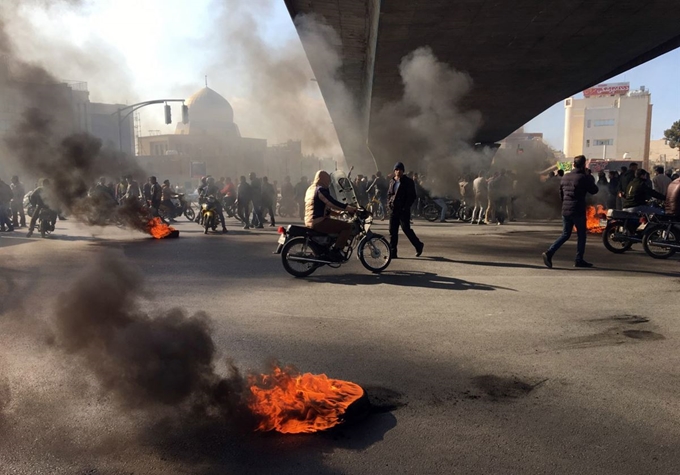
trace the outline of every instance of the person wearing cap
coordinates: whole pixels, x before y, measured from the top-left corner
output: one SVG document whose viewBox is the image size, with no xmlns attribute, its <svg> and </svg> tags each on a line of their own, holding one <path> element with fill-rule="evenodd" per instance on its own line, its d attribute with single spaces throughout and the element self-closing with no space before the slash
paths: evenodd
<svg viewBox="0 0 680 475">
<path fill-rule="evenodd" d="M 562 201 L 562 208 L 563 230 L 562 235 L 542 255 L 544 263 L 548 268 L 552 268 L 552 258 L 557 250 L 570 238 L 574 227 L 577 231 L 577 251 L 574 267 L 587 268 L 594 266 L 584 259 L 587 232 L 586 219 L 586 194 L 596 195 L 599 189 L 592 176 L 588 176 L 585 171 L 586 158 L 582 155 L 575 157 L 573 170 L 561 179 L 560 188 L 560 194 Z"/>
<path fill-rule="evenodd" d="M 390 180 L 387 193 L 388 207 L 391 213 L 389 224 L 390 243 L 392 254 L 392 258 L 397 258 L 398 233 L 400 225 L 402 230 L 416 250 L 416 256 L 420 256 L 423 251 L 424 245 L 418 238 L 410 226 L 411 212 L 411 207 L 416 199 L 416 191 L 414 181 L 404 174 L 405 168 L 403 162 L 397 162 L 394 167 L 394 172 L 393 176 Z"/>
</svg>

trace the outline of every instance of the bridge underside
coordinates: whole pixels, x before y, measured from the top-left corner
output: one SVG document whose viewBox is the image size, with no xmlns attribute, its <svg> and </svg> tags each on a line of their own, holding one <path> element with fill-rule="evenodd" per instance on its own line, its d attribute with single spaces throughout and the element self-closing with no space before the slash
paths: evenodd
<svg viewBox="0 0 680 475">
<path fill-rule="evenodd" d="M 500 140 L 556 102 L 680 46 L 680 23 L 677 19 L 677 4 L 675 0 L 644 1 L 640 0 L 559 0 L 547 2 L 543 0 L 430 0 L 423 2 L 403 0 L 284 0 L 292 17 L 302 14 L 314 14 L 322 18 L 338 32 L 343 63 L 339 76 L 355 97 L 363 118 L 362 135 L 373 146 L 371 120 L 377 107 L 387 101 L 398 100 L 404 93 L 398 67 L 404 56 L 421 46 L 429 46 L 439 60 L 470 74 L 474 82 L 473 91 L 466 96 L 462 107 L 482 112 L 483 123 L 474 138 L 474 142 L 491 143 Z M 319 84 L 335 122 L 342 104 L 334 104 L 324 80 L 319 77 Z M 342 130 L 337 130 L 346 155 L 350 146 Z M 312 67 L 316 72 L 319 66 L 311 56 Z"/>
</svg>

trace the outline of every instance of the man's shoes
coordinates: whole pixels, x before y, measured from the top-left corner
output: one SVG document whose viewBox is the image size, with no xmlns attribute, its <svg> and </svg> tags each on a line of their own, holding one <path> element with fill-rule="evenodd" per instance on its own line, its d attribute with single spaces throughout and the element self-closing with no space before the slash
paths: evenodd
<svg viewBox="0 0 680 475">
<path fill-rule="evenodd" d="M 224 234 L 228 233 L 228 231 L 225 226 L 222 230 L 223 235 Z"/>
<path fill-rule="evenodd" d="M 329 261 L 338 263 L 344 261 L 345 257 L 340 250 L 336 249 L 331 249 L 326 256 Z"/>
<path fill-rule="evenodd" d="M 553 265 L 552 264 L 552 256 L 547 252 L 543 252 L 542 255 L 545 266 L 549 268 L 550 269 L 552 269 Z"/>
<path fill-rule="evenodd" d="M 416 248 L 416 257 L 422 256 L 421 255 L 422 253 L 424 248 L 424 244 L 422 242 L 418 248 Z"/>
<path fill-rule="evenodd" d="M 250 226 L 247 224 L 243 226 L 243 229 L 246 230 L 250 229 Z"/>
<path fill-rule="evenodd" d="M 480 225 L 486 225 L 487 223 L 485 221 L 481 220 L 477 223 Z"/>
<path fill-rule="evenodd" d="M 258 229 L 262 229 L 265 227 L 261 224 L 260 223 L 259 225 L 255 227 Z"/>
<path fill-rule="evenodd" d="M 270 223 L 269 227 L 275 227 L 276 226 L 275 223 Z"/>
<path fill-rule="evenodd" d="M 32 236 L 33 232 L 33 230 L 29 230 L 27 233 L 26 237 L 29 238 Z"/>
<path fill-rule="evenodd" d="M 575 261 L 574 267 L 579 268 L 592 268 L 593 266 L 593 264 L 588 262 L 584 260 L 579 260 L 581 261 Z"/>
<path fill-rule="evenodd" d="M 469 223 L 475 225 L 479 223 L 475 220 L 474 220 Z"/>
</svg>

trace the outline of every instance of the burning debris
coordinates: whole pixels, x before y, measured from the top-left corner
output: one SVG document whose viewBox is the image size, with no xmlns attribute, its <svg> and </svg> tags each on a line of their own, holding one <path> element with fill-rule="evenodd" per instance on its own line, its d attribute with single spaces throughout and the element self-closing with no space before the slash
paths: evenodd
<svg viewBox="0 0 680 475">
<path fill-rule="evenodd" d="M 251 375 L 248 380 L 251 397 L 248 406 L 260 421 L 256 430 L 261 431 L 269 431 L 273 430 L 283 433 L 310 433 L 328 429 L 340 424 L 347 409 L 364 395 L 363 389 L 355 383 L 345 381 L 330 379 L 324 374 L 314 375 L 310 373 L 300 374 L 293 368 L 281 369 L 277 364 L 269 375 Z"/>
<path fill-rule="evenodd" d="M 245 425 L 253 430 L 266 431 L 275 430 L 282 433 L 309 433 L 328 429 L 341 423 L 353 404 L 367 400 L 363 389 L 355 383 L 331 379 L 324 375 L 301 374 L 291 367 L 274 366 L 269 374 L 250 374 L 244 379 L 234 365 L 229 364 L 227 377 L 216 372 L 218 350 L 211 334 L 211 319 L 202 311 L 190 316 L 182 309 L 177 308 L 151 315 L 142 310 L 140 300 L 144 292 L 142 278 L 132 269 L 118 261 L 110 259 L 102 262 L 76 282 L 73 288 L 59 297 L 55 316 L 56 342 L 67 353 L 78 357 L 97 378 L 103 390 L 111 392 L 121 404 L 129 407 L 172 406 L 181 414 L 191 413 L 193 417 L 220 418 L 227 424 Z"/>
<path fill-rule="evenodd" d="M 179 231 L 163 222 L 161 218 L 155 217 L 148 222 L 148 231 L 154 238 L 158 239 L 171 238 L 175 238 L 179 237 Z"/>
<path fill-rule="evenodd" d="M 595 206 L 588 206 L 586 210 L 586 225 L 588 233 L 595 234 L 600 234 L 604 232 L 604 228 L 601 223 L 601 220 L 606 220 L 607 212 L 606 208 L 599 204 Z"/>
</svg>

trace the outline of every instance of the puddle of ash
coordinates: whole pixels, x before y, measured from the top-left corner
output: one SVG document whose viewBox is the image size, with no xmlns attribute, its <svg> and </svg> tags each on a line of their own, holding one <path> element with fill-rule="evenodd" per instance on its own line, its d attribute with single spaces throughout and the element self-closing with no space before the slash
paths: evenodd
<svg viewBox="0 0 680 475">
<path fill-rule="evenodd" d="M 534 383 L 527 382 L 515 377 L 503 377 L 495 375 L 482 375 L 472 379 L 474 388 L 463 393 L 468 399 L 478 399 L 483 398 L 493 401 L 503 401 L 517 399 L 526 396 L 547 381 L 547 379 Z"/>
<path fill-rule="evenodd" d="M 572 349 L 607 346 L 612 346 L 643 341 L 657 341 L 665 339 L 664 335 L 653 331 L 654 327 L 649 318 L 639 315 L 623 314 L 588 320 L 588 322 L 596 324 L 605 324 L 610 327 L 594 334 L 571 338 L 566 339 L 561 347 L 565 349 Z"/>
</svg>

